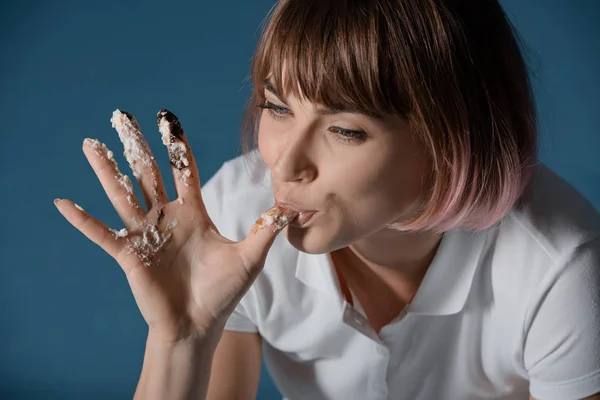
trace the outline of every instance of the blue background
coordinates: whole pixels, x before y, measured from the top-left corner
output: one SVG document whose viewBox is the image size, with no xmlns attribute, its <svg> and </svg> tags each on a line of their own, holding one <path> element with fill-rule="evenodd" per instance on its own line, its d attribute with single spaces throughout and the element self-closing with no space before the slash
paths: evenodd
<svg viewBox="0 0 600 400">
<path fill-rule="evenodd" d="M 51 202 L 57 197 L 72 199 L 116 229 L 122 226 L 80 149 L 84 137 L 98 138 L 118 153 L 120 143 L 108 120 L 116 107 L 134 113 L 143 127 L 168 183 L 171 178 L 155 123 L 156 112 L 164 107 L 174 111 L 183 122 L 198 161 L 201 176 L 205 182 L 224 161 L 240 154 L 239 127 L 249 89 L 245 81 L 262 19 L 273 4 L 273 0 L 191 1 L 179 3 L 106 0 L 99 2 L 70 1 L 1 3 L 0 32 L 1 208 L 5 228 L 0 233 L 0 399 L 131 399 L 141 369 L 147 328 L 137 309 L 119 265 L 65 221 Z M 600 209 L 599 119 L 600 67 L 600 3 L 594 0 L 504 0 L 503 4 L 526 43 L 540 115 L 541 159 L 572 183 Z M 259 399 L 280 397 L 266 374 L 262 374 Z M 121 167 L 127 166 L 122 154 L 116 154 Z"/>
</svg>

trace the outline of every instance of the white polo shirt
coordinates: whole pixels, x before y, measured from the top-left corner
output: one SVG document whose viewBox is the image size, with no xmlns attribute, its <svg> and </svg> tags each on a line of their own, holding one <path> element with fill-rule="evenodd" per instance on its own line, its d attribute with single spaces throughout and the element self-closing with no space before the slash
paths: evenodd
<svg viewBox="0 0 600 400">
<path fill-rule="evenodd" d="M 458 228 L 445 233 L 435 257 L 413 301 L 406 310 L 377 334 L 370 326 L 357 298 L 353 299 L 354 307 L 344 300 L 336 274 L 328 254 L 314 255 L 300 252 L 289 244 L 284 234 L 278 236 L 269 254 L 264 269 L 228 321 L 225 329 L 260 333 L 263 339 L 263 357 L 272 377 L 282 394 L 289 399 L 369 400 L 373 399 L 450 400 L 475 399 L 528 399 L 529 392 L 537 399 L 579 399 L 600 392 L 600 217 L 595 209 L 571 186 L 540 163 L 521 207 L 512 211 L 494 228 L 477 232 Z M 221 233 L 232 240 L 243 240 L 259 215 L 274 204 L 269 172 L 239 157 L 225 163 L 202 189 L 207 209 Z"/>
</svg>

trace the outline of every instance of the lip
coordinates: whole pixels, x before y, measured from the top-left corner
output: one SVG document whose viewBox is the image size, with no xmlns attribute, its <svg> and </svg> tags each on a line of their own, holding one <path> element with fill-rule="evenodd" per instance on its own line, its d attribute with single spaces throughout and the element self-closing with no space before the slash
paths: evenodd
<svg viewBox="0 0 600 400">
<path fill-rule="evenodd" d="M 313 218 L 313 216 L 318 212 L 314 211 L 311 211 L 307 212 L 302 212 L 295 218 L 291 221 L 290 226 L 297 228 L 301 228 L 307 225 Z"/>
<path fill-rule="evenodd" d="M 278 201 L 276 201 L 276 204 L 286 209 L 300 213 L 314 213 L 318 211 L 319 210 L 309 209 L 305 208 L 297 204 L 293 203 Z"/>
</svg>

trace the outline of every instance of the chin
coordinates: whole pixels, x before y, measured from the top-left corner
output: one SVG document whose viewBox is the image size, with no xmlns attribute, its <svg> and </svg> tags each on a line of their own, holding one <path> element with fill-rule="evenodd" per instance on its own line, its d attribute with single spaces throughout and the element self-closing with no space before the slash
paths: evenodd
<svg viewBox="0 0 600 400">
<path fill-rule="evenodd" d="M 296 228 L 291 226 L 287 226 L 284 231 L 288 241 L 293 247 L 305 253 L 312 254 L 323 254 L 332 251 L 330 244 L 330 239 L 322 237 L 316 229 L 312 228 Z"/>
</svg>

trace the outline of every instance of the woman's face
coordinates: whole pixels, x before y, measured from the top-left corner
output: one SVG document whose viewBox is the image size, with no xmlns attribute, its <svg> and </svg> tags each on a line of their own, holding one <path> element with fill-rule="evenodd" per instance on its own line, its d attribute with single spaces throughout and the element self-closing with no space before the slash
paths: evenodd
<svg viewBox="0 0 600 400">
<path fill-rule="evenodd" d="M 317 211 L 303 227 L 291 225 L 286 228 L 286 234 L 291 244 L 301 251 L 314 254 L 322 254 L 342 248 L 387 228 L 387 224 L 402 220 L 411 215 L 412 207 L 426 188 L 421 179 L 429 167 L 424 150 L 412 137 L 407 121 L 397 116 L 379 118 L 348 110 L 331 110 L 290 95 L 276 95 L 277 89 L 266 83 L 264 109 L 260 120 L 258 142 L 260 154 L 270 170 L 275 199 L 283 203 L 292 203 L 303 209 Z"/>
</svg>

